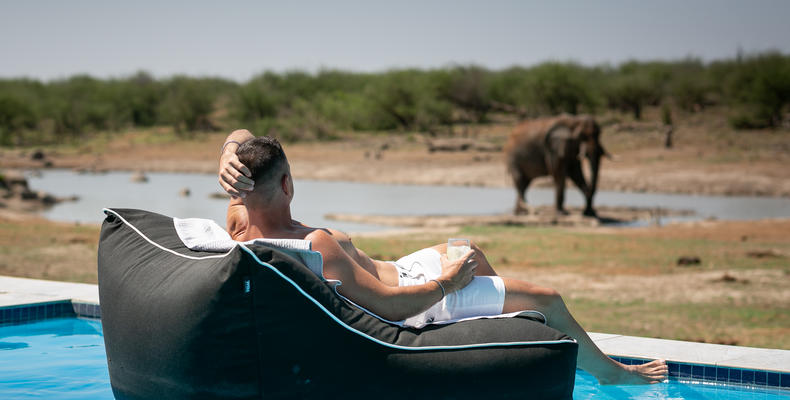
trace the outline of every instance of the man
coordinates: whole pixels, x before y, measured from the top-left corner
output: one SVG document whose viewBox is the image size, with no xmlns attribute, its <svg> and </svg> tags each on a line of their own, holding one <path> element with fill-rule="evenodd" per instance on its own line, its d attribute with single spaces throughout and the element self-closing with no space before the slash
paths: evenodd
<svg viewBox="0 0 790 400">
<path fill-rule="evenodd" d="M 235 197 L 228 208 L 228 230 L 235 240 L 243 241 L 259 238 L 287 238 L 311 240 L 313 250 L 322 253 L 324 277 L 342 282 L 338 289 L 341 294 L 380 316 L 393 321 L 410 320 L 414 325 L 478 315 L 492 315 L 523 310 L 537 310 L 547 316 L 548 324 L 576 339 L 579 345 L 578 365 L 595 376 L 602 384 L 639 384 L 659 382 L 667 377 L 667 365 L 660 359 L 643 365 L 622 365 L 602 353 L 568 311 L 560 295 L 552 289 L 540 287 L 526 282 L 497 276 L 482 252 L 476 245 L 461 259 L 450 262 L 446 256 L 446 245 L 438 245 L 407 256 L 394 263 L 374 260 L 355 247 L 347 235 L 337 230 L 308 227 L 292 219 L 290 205 L 294 195 L 294 185 L 286 156 L 277 140 L 267 137 L 256 138 L 246 130 L 238 130 L 230 134 L 222 148 L 220 167 L 220 184 Z"/>
</svg>

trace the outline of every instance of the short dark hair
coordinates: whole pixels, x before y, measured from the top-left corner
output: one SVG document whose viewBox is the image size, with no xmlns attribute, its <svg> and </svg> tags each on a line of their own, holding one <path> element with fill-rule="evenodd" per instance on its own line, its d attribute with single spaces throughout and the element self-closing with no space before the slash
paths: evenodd
<svg viewBox="0 0 790 400">
<path fill-rule="evenodd" d="M 281 145 L 277 139 L 267 136 L 262 136 L 246 141 L 238 148 L 236 153 L 240 161 L 249 169 L 256 184 L 264 185 L 281 173 L 287 165 L 287 159 Z"/>
</svg>

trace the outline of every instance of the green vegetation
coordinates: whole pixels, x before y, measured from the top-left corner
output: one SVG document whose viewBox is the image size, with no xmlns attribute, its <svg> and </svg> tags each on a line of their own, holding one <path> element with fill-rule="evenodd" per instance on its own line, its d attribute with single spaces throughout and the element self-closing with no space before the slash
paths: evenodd
<svg viewBox="0 0 790 400">
<path fill-rule="evenodd" d="M 693 59 L 671 62 L 628 62 L 616 67 L 604 66 L 587 67 L 573 63 L 548 62 L 528 68 L 516 67 L 495 71 L 475 66 L 462 66 L 431 70 L 404 69 L 373 74 L 326 70 L 313 74 L 295 71 L 279 74 L 268 71 L 242 84 L 222 79 L 179 76 L 166 79 L 155 79 L 143 71 L 126 78 L 101 80 L 84 75 L 48 82 L 25 79 L 0 79 L 0 145 L 13 146 L 71 141 L 97 131 L 115 132 L 130 128 L 170 126 L 182 136 L 198 131 L 211 131 L 244 125 L 260 133 L 276 134 L 288 141 L 333 139 L 341 131 L 420 131 L 435 133 L 452 124 L 486 122 L 494 112 L 529 117 L 562 113 L 595 113 L 609 109 L 627 112 L 640 120 L 644 107 L 664 105 L 688 112 L 696 112 L 711 105 L 721 105 L 730 110 L 730 123 L 737 128 L 757 128 L 776 127 L 786 124 L 790 97 L 790 57 L 776 52 L 708 63 Z"/>
</svg>

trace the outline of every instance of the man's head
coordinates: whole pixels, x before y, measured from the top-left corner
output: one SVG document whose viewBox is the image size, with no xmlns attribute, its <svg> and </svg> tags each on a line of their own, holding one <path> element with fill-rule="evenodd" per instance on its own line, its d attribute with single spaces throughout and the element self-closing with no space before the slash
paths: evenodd
<svg viewBox="0 0 790 400">
<path fill-rule="evenodd" d="M 258 200 L 268 204 L 280 194 L 293 195 L 293 189 L 289 164 L 281 145 L 275 138 L 265 136 L 252 139 L 243 143 L 238 149 L 236 153 L 239 159 L 250 171 L 255 184 L 254 190 L 251 194 Z"/>
</svg>

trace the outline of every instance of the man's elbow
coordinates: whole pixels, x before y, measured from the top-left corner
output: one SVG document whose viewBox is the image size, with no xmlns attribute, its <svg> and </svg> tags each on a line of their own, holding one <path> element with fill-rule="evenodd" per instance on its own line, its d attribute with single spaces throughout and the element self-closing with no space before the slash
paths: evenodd
<svg viewBox="0 0 790 400">
<path fill-rule="evenodd" d="M 250 139 L 254 138 L 254 136 L 249 130 L 245 129 L 237 129 L 232 132 L 229 136 L 241 142 L 245 142 Z"/>
<path fill-rule="evenodd" d="M 345 291 L 345 286 L 340 286 L 339 289 L 340 294 L 347 297 L 352 301 L 368 311 L 381 318 L 391 321 L 400 321 L 405 319 L 410 316 L 403 311 L 403 307 L 396 303 L 397 302 L 385 295 L 377 295 L 372 298 L 362 298 L 353 296 Z"/>
<path fill-rule="evenodd" d="M 409 310 L 401 304 L 393 299 L 384 298 L 380 303 L 380 307 L 377 307 L 378 309 L 374 311 L 377 315 L 387 320 L 392 321 L 400 321 L 404 320 L 409 317 L 413 315 L 409 313 Z"/>
<path fill-rule="evenodd" d="M 376 312 L 377 315 L 382 318 L 389 321 L 402 321 L 411 316 L 404 313 L 393 310 L 390 311 L 386 311 Z"/>
</svg>

